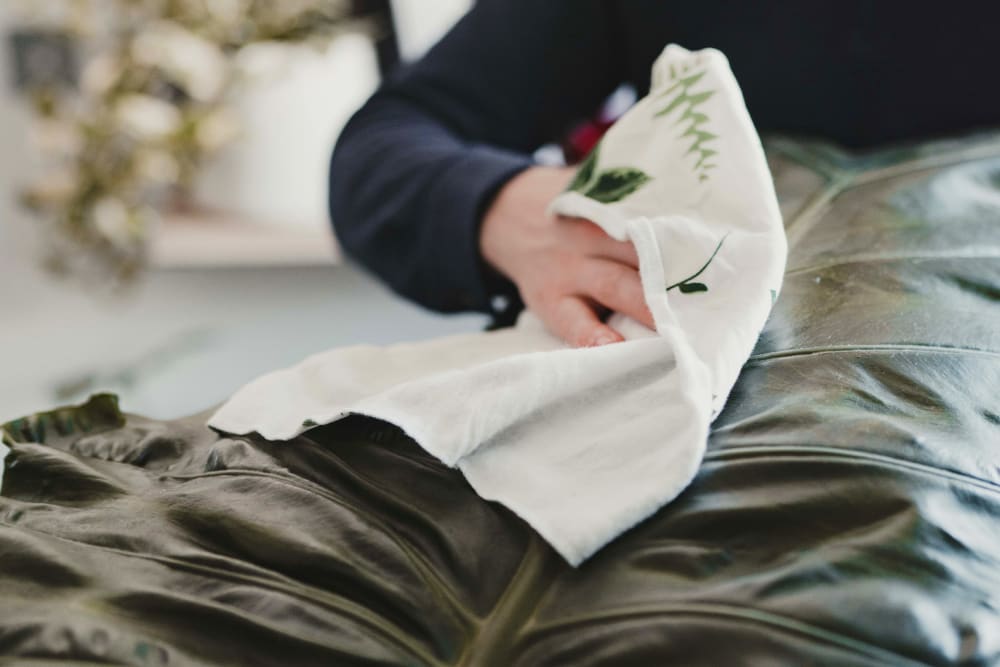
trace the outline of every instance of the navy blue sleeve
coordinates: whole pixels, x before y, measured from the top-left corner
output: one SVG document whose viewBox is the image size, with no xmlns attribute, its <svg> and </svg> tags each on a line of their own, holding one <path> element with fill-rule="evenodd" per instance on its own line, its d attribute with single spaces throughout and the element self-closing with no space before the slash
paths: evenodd
<svg viewBox="0 0 1000 667">
<path fill-rule="evenodd" d="M 606 2 L 595 0 L 481 0 L 423 59 L 396 72 L 353 117 L 339 138 L 330 169 L 330 214 L 341 246 L 397 292 L 432 309 L 447 312 L 466 310 L 489 312 L 493 296 L 517 297 L 514 285 L 491 270 L 480 257 L 478 239 L 481 218 L 502 184 L 531 164 L 531 152 L 566 129 L 571 122 L 589 115 L 619 82 L 622 68 L 615 56 Z"/>
</svg>

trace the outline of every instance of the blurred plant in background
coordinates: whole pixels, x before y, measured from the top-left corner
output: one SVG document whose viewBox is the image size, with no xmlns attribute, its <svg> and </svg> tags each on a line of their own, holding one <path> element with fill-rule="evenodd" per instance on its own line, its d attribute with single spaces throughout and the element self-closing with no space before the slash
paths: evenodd
<svg viewBox="0 0 1000 667">
<path fill-rule="evenodd" d="M 159 221 L 158 212 L 187 188 L 206 158 L 239 135 L 238 122 L 225 103 L 241 82 L 260 68 L 259 48 L 270 44 L 309 43 L 324 45 L 341 29 L 362 27 L 352 16 L 350 0 L 62 0 L 58 11 L 42 17 L 37 0 L 23 0 L 25 14 L 70 37 L 81 65 L 78 86 L 46 85 L 30 91 L 37 117 L 36 142 L 45 157 L 46 172 L 23 193 L 22 200 L 47 226 L 50 252 L 47 265 L 56 272 L 127 281 L 143 267 L 148 240 Z"/>
</svg>

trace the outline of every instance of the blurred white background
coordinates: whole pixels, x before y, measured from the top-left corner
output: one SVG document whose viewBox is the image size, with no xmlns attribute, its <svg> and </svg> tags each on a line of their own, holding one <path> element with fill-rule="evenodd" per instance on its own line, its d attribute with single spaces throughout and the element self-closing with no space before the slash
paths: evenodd
<svg viewBox="0 0 1000 667">
<path fill-rule="evenodd" d="M 81 399 L 93 391 L 108 390 L 119 393 L 125 410 L 170 419 L 217 404 L 248 379 L 330 347 L 359 343 L 386 343 L 481 329 L 487 323 L 483 315 L 437 316 L 398 299 L 352 265 L 337 261 L 325 208 L 327 160 L 340 127 L 377 84 L 378 73 L 371 41 L 357 34 L 336 38 L 326 54 L 291 50 L 281 57 L 282 76 L 252 86 L 236 103 L 246 134 L 213 162 L 196 184 L 197 201 L 216 212 L 214 219 L 176 219 L 163 225 L 153 245 L 156 264 L 130 291 L 117 295 L 100 294 L 74 282 L 52 278 L 42 270 L 38 222 L 17 205 L 18 191 L 37 168 L 29 106 L 13 84 L 9 33 L 21 26 L 7 1 L 0 3 L 0 69 L 3 73 L 0 95 L 0 421 Z M 399 49 L 404 59 L 417 57 L 468 8 L 468 0 L 394 0 Z M 32 0 L 58 4 L 65 0 Z"/>
</svg>

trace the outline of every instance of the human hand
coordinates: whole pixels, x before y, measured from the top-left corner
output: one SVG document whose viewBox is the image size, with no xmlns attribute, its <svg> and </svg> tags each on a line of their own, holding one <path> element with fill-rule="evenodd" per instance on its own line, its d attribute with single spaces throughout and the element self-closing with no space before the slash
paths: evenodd
<svg viewBox="0 0 1000 667">
<path fill-rule="evenodd" d="M 553 198 L 565 189 L 574 172 L 572 168 L 533 167 L 517 175 L 502 188 L 483 219 L 479 240 L 481 254 L 493 267 L 515 283 L 526 306 L 536 314 L 553 334 L 576 347 L 603 345 L 624 340 L 622 335 L 601 320 L 610 310 L 627 315 L 651 328 L 655 328 L 652 317 L 645 303 L 638 270 L 638 260 L 633 244 L 612 239 L 597 225 L 585 219 L 550 216 L 545 210 Z"/>
</svg>

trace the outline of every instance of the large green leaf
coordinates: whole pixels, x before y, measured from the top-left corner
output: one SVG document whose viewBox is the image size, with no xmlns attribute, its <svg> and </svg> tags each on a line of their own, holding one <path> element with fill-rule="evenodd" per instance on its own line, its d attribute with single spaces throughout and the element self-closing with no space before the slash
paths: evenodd
<svg viewBox="0 0 1000 667">
<path fill-rule="evenodd" d="M 808 224 L 795 245 L 795 255 L 810 265 L 792 264 L 768 325 L 714 427 L 704 464 L 686 493 L 573 570 L 512 512 L 476 496 L 459 472 L 438 463 L 396 428 L 357 416 L 284 442 L 220 435 L 205 427 L 205 414 L 170 422 L 121 416 L 105 398 L 86 409 L 73 408 L 7 424 L 10 446 L 0 511 L 0 660 L 35 664 L 330 665 L 353 667 L 604 667 L 660 665 L 992 665 L 1000 662 L 995 636 L 1000 623 L 1000 507 L 997 388 L 1000 384 L 1000 303 L 988 296 L 1000 288 L 995 258 L 968 249 L 997 247 L 1000 197 L 979 197 L 996 163 L 982 159 L 982 146 L 970 146 L 968 161 L 952 145 L 950 154 L 892 169 L 885 159 L 861 174 L 847 159 L 828 186 L 824 174 L 776 156 L 771 166 L 790 201 L 828 201 L 825 208 L 803 207 Z M 831 249 L 830 238 L 856 241 L 859 232 L 885 240 L 878 255 Z M 607 468 L 629 449 L 610 427 Z M 838 190 L 865 183 L 864 212 Z M 885 260 L 914 253 L 933 258 L 918 262 Z M 899 225 L 917 215 L 921 225 Z"/>
</svg>

